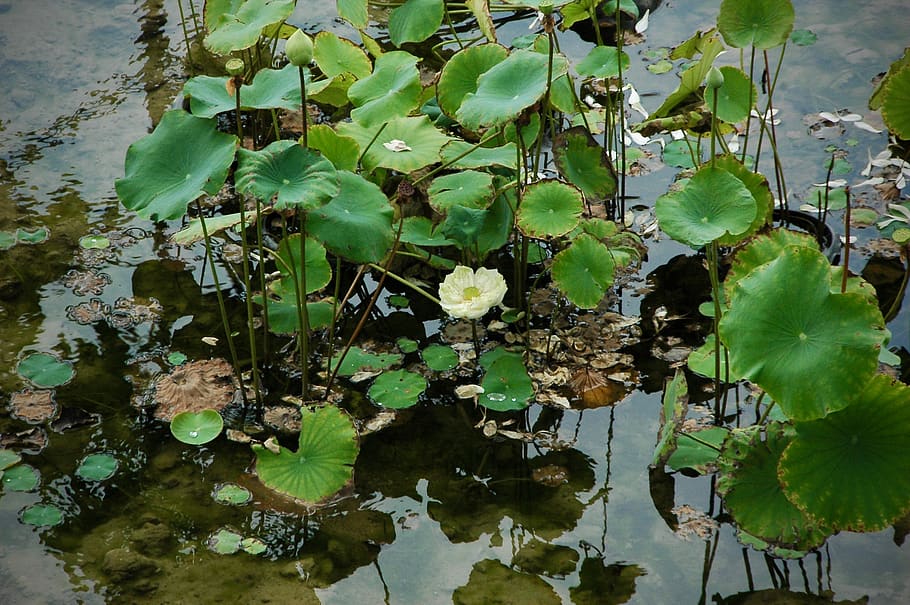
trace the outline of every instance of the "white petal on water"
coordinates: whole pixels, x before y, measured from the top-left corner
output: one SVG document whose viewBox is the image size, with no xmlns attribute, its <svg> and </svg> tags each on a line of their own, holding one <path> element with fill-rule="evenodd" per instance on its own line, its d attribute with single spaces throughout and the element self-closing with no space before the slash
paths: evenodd
<svg viewBox="0 0 910 605">
<path fill-rule="evenodd" d="M 878 129 L 863 121 L 857 121 L 853 123 L 859 128 L 873 133 L 879 133 L 884 132 L 880 129 Z"/>
<path fill-rule="evenodd" d="M 847 122 L 856 122 L 862 120 L 862 116 L 860 114 L 852 113 L 847 114 L 839 116 L 841 120 Z"/>
<path fill-rule="evenodd" d="M 817 114 L 822 118 L 828 121 L 836 123 L 840 121 L 841 117 L 838 115 L 829 112 L 824 111 Z"/>
<path fill-rule="evenodd" d="M 886 180 L 881 177 L 873 177 L 852 186 L 854 189 L 862 187 L 867 186 L 877 185 L 882 183 Z"/>
<path fill-rule="evenodd" d="M 636 23 L 635 28 L 636 33 L 640 34 L 645 32 L 649 25 L 649 21 L 650 9 L 647 9 L 641 19 Z"/>
<path fill-rule="evenodd" d="M 843 187 L 847 185 L 847 181 L 844 179 L 835 179 L 837 180 L 832 180 L 825 183 L 813 183 L 813 186 L 821 187 L 825 187 L 826 185 L 830 188 L 834 188 Z"/>
</svg>

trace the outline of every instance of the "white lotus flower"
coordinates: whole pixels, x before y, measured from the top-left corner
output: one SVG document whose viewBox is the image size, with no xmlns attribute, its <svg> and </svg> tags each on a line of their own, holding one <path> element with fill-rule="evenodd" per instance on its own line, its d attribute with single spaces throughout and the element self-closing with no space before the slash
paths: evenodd
<svg viewBox="0 0 910 605">
<path fill-rule="evenodd" d="M 443 281 L 439 289 L 439 297 L 442 308 L 450 315 L 457 318 L 470 319 L 478 319 L 493 307 L 501 304 L 507 290 L 507 286 L 504 278 L 498 271 L 484 268 L 479 268 L 475 273 L 470 267 L 458 265 Z"/>
</svg>

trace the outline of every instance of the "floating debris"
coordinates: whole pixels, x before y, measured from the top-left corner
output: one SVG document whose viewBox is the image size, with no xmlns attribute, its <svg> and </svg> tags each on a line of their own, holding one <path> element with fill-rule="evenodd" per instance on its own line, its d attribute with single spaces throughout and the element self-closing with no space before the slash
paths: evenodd
<svg viewBox="0 0 910 605">
<path fill-rule="evenodd" d="M 183 412 L 199 412 L 205 409 L 223 410 L 233 399 L 235 388 L 232 367 L 225 359 L 210 359 L 190 362 L 174 368 L 170 373 L 159 378 L 155 383 L 154 394 L 157 405 L 154 416 L 159 419 L 169 421 L 177 414 Z"/>
<path fill-rule="evenodd" d="M 10 409 L 13 417 L 31 424 L 39 424 L 56 417 L 58 413 L 58 407 L 54 398 L 54 390 L 39 390 L 25 389 L 12 394 L 10 402 Z"/>
<path fill-rule="evenodd" d="M 77 296 L 94 295 L 101 295 L 105 287 L 112 283 L 112 279 L 108 274 L 97 272 L 91 269 L 86 271 L 80 271 L 72 269 L 63 276 L 63 283 L 65 287 L 72 289 Z"/>
</svg>

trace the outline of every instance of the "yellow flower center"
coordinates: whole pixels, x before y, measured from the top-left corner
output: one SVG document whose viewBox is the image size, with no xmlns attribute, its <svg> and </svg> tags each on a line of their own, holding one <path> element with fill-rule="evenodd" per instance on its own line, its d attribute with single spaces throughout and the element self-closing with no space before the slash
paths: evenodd
<svg viewBox="0 0 910 605">
<path fill-rule="evenodd" d="M 481 295 L 481 291 L 476 286 L 471 286 L 463 289 L 463 297 L 467 300 L 471 300 Z"/>
</svg>

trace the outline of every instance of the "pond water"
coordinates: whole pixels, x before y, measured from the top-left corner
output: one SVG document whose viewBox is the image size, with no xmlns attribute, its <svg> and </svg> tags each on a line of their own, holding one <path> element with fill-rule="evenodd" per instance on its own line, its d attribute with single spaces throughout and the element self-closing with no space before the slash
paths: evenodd
<svg viewBox="0 0 910 605">
<path fill-rule="evenodd" d="M 581 411 L 532 406 L 522 420 L 529 429 L 551 432 L 556 447 L 483 437 L 476 409 L 450 396 L 452 384 L 443 383 L 392 426 L 362 439 L 353 492 L 332 507 L 310 514 L 270 498 L 245 472 L 252 460 L 248 447 L 222 439 L 202 447 L 184 445 L 171 437 L 167 426 L 135 408 L 134 401 L 174 350 L 195 358 L 227 355 L 222 345 L 202 344 L 202 337 L 222 335 L 214 284 L 200 247 L 183 248 L 167 240 L 181 225 L 149 222 L 122 208 L 114 191 L 128 145 L 148 133 L 181 90 L 187 68 L 178 4 L 172 1 L 114 2 L 95 0 L 0 2 L 0 68 L 5 78 L 0 103 L 0 232 L 50 230 L 46 242 L 13 244 L 0 253 L 0 437 L 40 475 L 34 490 L 0 490 L 0 603 L 348 603 L 547 602 L 585 603 L 910 602 L 910 552 L 904 542 L 908 523 L 879 532 L 835 534 L 819 551 L 799 560 L 773 559 L 738 542 L 735 529 L 718 509 L 710 479 L 648 471 L 659 428 L 660 389 L 671 371 L 671 349 L 698 346 L 705 335 L 703 321 L 659 327 L 665 316 L 691 314 L 707 294 L 707 279 L 694 252 L 667 239 L 645 241 L 651 247 L 640 272 L 613 297 L 613 311 L 642 319 L 642 339 L 627 351 L 635 358 L 635 375 L 619 405 Z M 906 41 L 906 5 L 897 0 L 860 5 L 849 0 L 813 0 L 796 3 L 796 28 L 814 30 L 819 40 L 809 47 L 790 45 L 777 98 L 781 108 L 778 134 L 795 203 L 812 197 L 812 184 L 825 180 L 828 143 L 849 149 L 849 182 L 857 182 L 868 157 L 887 147 L 887 134 L 854 129 L 832 142 L 809 137 L 803 115 L 846 109 L 880 127 L 881 119 L 867 110 L 872 78 L 900 56 Z M 644 43 L 630 48 L 632 81 L 650 110 L 676 85 L 675 75 L 651 73 L 647 50 L 674 45 L 715 22 L 717 0 L 673 0 L 653 12 Z M 6 404 L 25 386 L 15 364 L 30 352 L 52 352 L 76 367 L 75 379 L 54 393 L 59 419 L 32 425 L 14 416 Z M 385 305 L 370 332 L 431 341 L 440 327 L 440 314 L 419 319 Z M 327 29 L 353 40 L 358 35 L 335 17 L 334 4 L 302 1 L 289 21 L 312 32 Z M 223 527 L 262 542 L 265 553 L 216 554 L 206 543 Z M 675 168 L 629 179 L 629 193 L 646 207 L 672 183 Z M 910 313 L 906 302 L 888 325 L 906 383 L 910 344 Z M 109 453 L 119 462 L 114 477 L 89 482 L 74 473 L 81 460 L 93 453 Z M 36 528 L 21 521 L 22 510 L 38 502 L 57 505 L 65 515 L 60 526 Z M 257 497 L 246 507 L 216 503 L 211 492 L 224 481 L 250 485 Z M 894 273 L 894 262 L 873 263 L 863 249 L 850 258 L 855 273 Z M 573 62 L 587 54 L 588 44 L 567 31 L 562 49 Z M 79 247 L 80 237 L 103 234 L 115 244 L 101 251 Z M 502 37 L 527 34 L 530 14 L 501 27 Z"/>
</svg>

